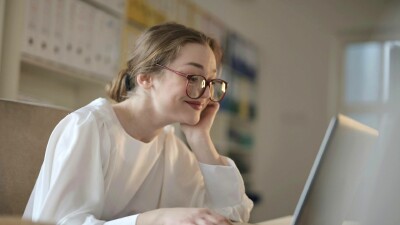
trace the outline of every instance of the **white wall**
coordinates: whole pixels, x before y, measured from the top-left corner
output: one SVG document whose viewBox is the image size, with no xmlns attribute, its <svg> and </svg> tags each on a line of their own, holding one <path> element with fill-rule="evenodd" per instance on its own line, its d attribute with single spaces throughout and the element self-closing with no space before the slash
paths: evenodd
<svg viewBox="0 0 400 225">
<path fill-rule="evenodd" d="M 260 50 L 259 66 L 260 65 L 258 93 L 259 97 L 256 148 L 254 159 L 255 186 L 262 195 L 263 201 L 253 211 L 252 220 L 257 221 L 292 214 L 331 116 L 336 112 L 338 68 L 337 55 L 338 42 L 343 34 L 357 33 L 374 28 L 383 16 L 387 22 L 399 17 L 397 11 L 386 5 L 399 1 L 365 0 L 301 0 L 297 1 L 285 0 L 218 0 L 194 0 L 194 2 L 208 11 L 230 28 L 238 32 L 256 44 Z"/>
</svg>

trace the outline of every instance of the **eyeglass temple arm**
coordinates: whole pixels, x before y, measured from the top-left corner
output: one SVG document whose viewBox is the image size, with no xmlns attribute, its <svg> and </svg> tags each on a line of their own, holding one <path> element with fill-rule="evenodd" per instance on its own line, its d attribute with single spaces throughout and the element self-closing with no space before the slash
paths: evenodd
<svg viewBox="0 0 400 225">
<path fill-rule="evenodd" d="M 184 77 L 187 78 L 187 75 L 178 71 L 173 70 L 163 65 L 159 64 L 154 64 L 162 68 L 170 71 L 176 74 Z"/>
</svg>

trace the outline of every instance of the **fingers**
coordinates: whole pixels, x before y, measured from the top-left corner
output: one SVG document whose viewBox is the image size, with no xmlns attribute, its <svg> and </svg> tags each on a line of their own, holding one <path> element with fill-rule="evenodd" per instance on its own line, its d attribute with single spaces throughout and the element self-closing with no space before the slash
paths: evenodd
<svg viewBox="0 0 400 225">
<path fill-rule="evenodd" d="M 216 213 L 211 210 L 204 208 L 167 208 L 161 209 L 161 213 L 159 212 L 157 213 L 158 223 L 141 223 L 144 224 L 153 224 L 176 225 L 232 225 L 232 223 L 226 218 Z"/>
<path fill-rule="evenodd" d="M 205 110 L 209 110 L 214 112 L 215 110 L 215 112 L 218 111 L 218 110 L 220 106 L 221 105 L 217 102 L 214 102 L 210 101 L 206 107 Z"/>
<path fill-rule="evenodd" d="M 203 221 L 207 222 L 203 224 L 210 225 L 232 225 L 232 223 L 227 219 L 223 217 L 218 215 L 219 216 L 210 215 L 212 216 L 210 216 Z M 199 225 L 201 224 L 202 225 L 200 222 Z"/>
<path fill-rule="evenodd" d="M 212 102 L 208 103 L 207 107 L 202 111 L 201 118 L 204 119 L 208 118 L 208 119 L 211 123 L 212 124 L 218 111 L 220 106 L 219 103 L 215 102 Z"/>
<path fill-rule="evenodd" d="M 199 209 L 203 211 L 202 212 L 195 220 L 193 224 L 194 225 L 232 225 L 232 223 L 226 218 L 208 209 Z"/>
<path fill-rule="evenodd" d="M 220 103 L 219 105 L 219 102 L 216 102 L 210 101 L 207 106 L 219 107 Z"/>
</svg>

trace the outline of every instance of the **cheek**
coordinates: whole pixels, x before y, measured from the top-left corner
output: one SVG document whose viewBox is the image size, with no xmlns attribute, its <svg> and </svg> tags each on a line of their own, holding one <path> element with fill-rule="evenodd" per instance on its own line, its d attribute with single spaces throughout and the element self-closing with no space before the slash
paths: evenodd
<svg viewBox="0 0 400 225">
<path fill-rule="evenodd" d="M 178 84 L 174 84 L 167 87 L 165 87 L 164 92 L 166 96 L 167 94 L 170 98 L 177 99 L 181 99 L 186 97 L 186 88 L 185 84 L 179 83 Z"/>
<path fill-rule="evenodd" d="M 179 90 L 172 88 L 166 88 L 162 90 L 161 90 L 157 93 L 155 101 L 158 106 L 162 108 L 160 109 L 165 113 L 169 112 L 173 112 L 180 109 L 184 103 L 182 94 L 181 94 Z"/>
<path fill-rule="evenodd" d="M 159 94 L 159 98 L 162 99 L 163 99 L 163 101 L 173 102 L 175 101 L 182 100 L 182 99 L 186 94 L 185 95 L 185 90 L 180 89 L 176 87 L 165 87 Z"/>
<path fill-rule="evenodd" d="M 180 79 L 178 79 L 182 77 L 179 77 L 175 80 L 169 80 L 159 84 L 158 87 L 162 93 L 161 94 L 171 95 L 171 94 L 175 95 L 182 94 L 186 95 L 186 82 Z"/>
<path fill-rule="evenodd" d="M 178 81 L 174 81 L 170 80 L 171 81 L 166 81 L 162 83 L 158 83 L 154 88 L 154 92 L 153 99 L 155 106 L 158 112 L 162 115 L 167 115 L 171 116 L 171 113 L 175 115 L 181 114 L 183 109 L 185 109 L 184 101 L 187 97 L 186 96 L 186 83 Z"/>
</svg>

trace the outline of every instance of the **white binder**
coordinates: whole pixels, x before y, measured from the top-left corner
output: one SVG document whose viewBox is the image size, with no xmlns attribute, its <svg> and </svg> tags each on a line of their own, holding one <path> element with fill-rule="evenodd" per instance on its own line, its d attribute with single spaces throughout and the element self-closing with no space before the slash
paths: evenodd
<svg viewBox="0 0 400 225">
<path fill-rule="evenodd" d="M 40 16 L 41 12 L 40 7 L 40 2 L 36 0 L 26 0 L 25 19 L 24 35 L 23 42 L 23 46 L 22 51 L 31 55 L 38 55 L 39 47 L 39 43 L 38 34 L 39 36 Z"/>
<path fill-rule="evenodd" d="M 53 4 L 56 2 L 52 0 L 38 0 L 40 5 L 40 16 L 39 37 L 39 41 L 38 56 L 39 56 L 47 60 L 53 60 L 52 53 L 52 48 L 53 44 L 52 39 L 52 27 L 53 19 L 52 21 L 53 15 Z"/>
<path fill-rule="evenodd" d="M 51 34 L 52 49 L 51 50 L 52 59 L 58 63 L 63 63 L 65 55 L 65 48 L 63 47 L 66 37 L 66 33 L 65 28 L 67 21 L 66 12 L 65 8 L 67 5 L 67 0 L 54 0 L 51 20 L 53 21 L 52 25 Z"/>
<path fill-rule="evenodd" d="M 63 60 L 64 64 L 65 64 L 72 67 L 74 66 L 74 52 L 76 51 L 75 40 L 75 29 L 76 11 L 77 0 L 67 0 L 66 3 L 65 11 L 66 21 L 64 29 L 64 36 L 65 38 L 63 42 L 63 50 L 65 54 L 64 53 Z"/>
<path fill-rule="evenodd" d="M 75 9 L 75 21 L 74 19 L 75 24 L 73 26 L 73 38 L 72 42 L 75 46 L 75 50 L 72 53 L 73 58 L 72 59 L 74 68 L 75 67 L 81 69 L 85 69 L 84 65 L 85 55 L 85 45 L 88 33 L 87 32 L 87 15 L 88 9 L 86 4 L 81 1 L 76 1 L 75 4 L 76 8 Z"/>
<path fill-rule="evenodd" d="M 103 52 L 103 48 L 102 46 L 104 42 L 104 30 L 105 30 L 103 25 L 105 18 L 105 13 L 99 10 L 95 10 L 95 17 L 93 27 L 93 34 L 94 32 L 92 43 L 93 45 L 91 53 L 92 54 L 93 62 L 91 66 L 91 71 L 95 72 L 96 73 L 100 73 L 104 70 L 103 67 L 103 59 L 104 57 Z"/>
<path fill-rule="evenodd" d="M 79 8 L 78 13 L 82 13 L 84 15 L 78 16 L 83 18 L 82 25 L 84 29 L 80 34 L 79 38 L 79 41 L 83 43 L 78 43 L 79 47 L 81 44 L 82 48 L 82 57 L 80 62 L 79 60 L 79 67 L 84 70 L 87 71 L 92 71 L 93 57 L 92 48 L 93 50 L 94 44 L 93 46 L 93 41 L 96 37 L 94 34 L 94 24 L 96 9 L 88 4 L 82 3 Z"/>
<path fill-rule="evenodd" d="M 103 41 L 104 41 L 102 46 L 97 46 L 102 48 L 103 58 L 103 62 L 102 66 L 103 70 L 103 74 L 106 78 L 110 78 L 114 77 L 118 69 L 120 52 L 119 46 L 120 40 L 121 26 L 120 21 L 116 18 L 108 14 L 104 14 L 104 20 L 102 25 L 104 28 L 104 33 L 102 34 L 104 38 Z"/>
</svg>

